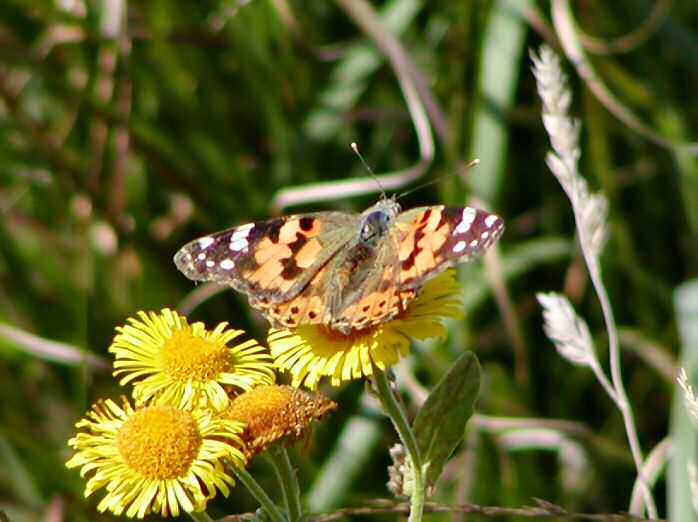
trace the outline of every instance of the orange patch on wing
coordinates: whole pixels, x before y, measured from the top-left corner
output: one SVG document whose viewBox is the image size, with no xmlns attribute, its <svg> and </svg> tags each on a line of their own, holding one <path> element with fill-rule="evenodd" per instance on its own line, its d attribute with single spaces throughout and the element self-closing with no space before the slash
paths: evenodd
<svg viewBox="0 0 698 522">
<path fill-rule="evenodd" d="M 258 284 L 262 289 L 266 289 L 270 286 L 272 282 L 278 278 L 283 270 L 283 266 L 281 263 L 273 262 L 268 262 L 266 263 L 247 275 L 248 279 L 253 282 Z"/>
<path fill-rule="evenodd" d="M 304 233 L 308 236 L 310 237 L 315 236 L 319 234 L 322 228 L 322 221 L 319 219 L 313 219 L 311 224 L 311 228 L 309 230 L 305 230 Z"/>
<path fill-rule="evenodd" d="M 416 247 L 414 240 L 415 236 L 412 230 L 409 233 L 405 234 L 399 246 L 398 255 L 398 259 L 401 263 L 407 260 L 414 251 Z M 413 263 L 408 270 L 401 268 L 399 279 L 401 283 L 413 279 L 417 277 L 416 267 Z"/>
<path fill-rule="evenodd" d="M 446 241 L 450 232 L 449 227 L 443 226 L 433 232 L 422 237 L 418 245 L 426 249 L 426 248 L 430 248 L 434 252 L 439 251 Z"/>
<path fill-rule="evenodd" d="M 414 250 L 415 249 L 414 238 L 414 233 L 407 233 L 401 242 L 399 246 L 398 257 L 401 262 L 407 259 Z"/>
<path fill-rule="evenodd" d="M 430 231 L 420 238 L 418 245 L 420 251 L 415 258 L 414 266 L 414 277 L 422 277 L 435 269 L 442 259 L 434 254 L 439 251 L 446 242 L 450 233 L 450 227 L 443 224 L 437 229 Z M 401 281 L 413 276 L 412 271 L 402 275 Z M 436 215 L 440 217 L 440 213 L 437 212 Z"/>
<path fill-rule="evenodd" d="M 438 207 L 434 207 L 429 217 L 426 225 L 423 230 L 425 232 L 435 231 L 438 225 L 441 220 L 443 205 Z"/>
<path fill-rule="evenodd" d="M 347 307 L 333 323 L 340 327 L 345 326 L 352 328 L 361 329 L 377 324 L 396 313 L 395 306 L 392 304 L 396 301 L 393 287 L 385 292 L 374 292 L 369 294 L 353 304 Z"/>
<path fill-rule="evenodd" d="M 400 309 L 400 300 L 397 295 L 397 287 L 391 283 L 381 290 L 384 281 L 393 281 L 393 266 L 389 265 L 384 270 L 375 289 L 354 303 L 342 310 L 338 317 L 333 319 L 333 323 L 340 327 L 344 326 L 352 328 L 361 329 L 380 323 L 396 314 Z"/>
<path fill-rule="evenodd" d="M 318 254 L 322 251 L 322 246 L 317 239 L 311 239 L 297 252 L 294 258 L 297 266 L 300 268 L 308 268 L 317 260 Z"/>
<path fill-rule="evenodd" d="M 290 248 L 287 245 L 274 242 L 268 238 L 263 238 L 254 249 L 254 258 L 258 265 L 263 265 L 273 259 L 282 259 L 291 256 L 292 252 Z"/>
<path fill-rule="evenodd" d="M 296 234 L 301 231 L 299 221 L 295 219 L 288 221 L 282 225 L 279 231 L 279 243 L 290 243 L 296 240 Z"/>
<path fill-rule="evenodd" d="M 301 218 L 296 219 L 291 219 L 282 225 L 279 231 L 279 243 L 291 243 L 296 241 L 298 233 L 307 237 L 315 236 L 321 231 L 322 225 L 321 221 L 318 219 L 312 219 L 310 230 L 303 230 L 301 227 Z"/>
<path fill-rule="evenodd" d="M 311 295 L 290 301 L 287 308 L 292 314 L 294 311 L 294 306 L 298 306 L 298 311 L 294 314 L 297 318 L 298 324 L 319 324 L 324 323 L 327 316 L 327 311 L 323 302 L 319 295 Z"/>
<path fill-rule="evenodd" d="M 424 247 L 415 258 L 415 266 L 416 272 L 420 277 L 429 272 L 433 270 L 437 263 L 434 257 L 433 252 L 429 245 L 424 245 Z"/>
<path fill-rule="evenodd" d="M 280 278 L 280 283 L 278 287 L 279 292 L 284 293 L 288 292 L 296 281 L 294 279 L 290 279 Z"/>
<path fill-rule="evenodd" d="M 318 289 L 327 269 L 324 266 L 314 277 L 305 289 L 299 294 L 285 302 L 266 307 L 264 311 L 270 320 L 276 325 L 280 327 L 294 327 L 298 325 L 315 324 L 325 324 L 331 320 L 325 303 L 321 295 L 313 293 Z"/>
</svg>

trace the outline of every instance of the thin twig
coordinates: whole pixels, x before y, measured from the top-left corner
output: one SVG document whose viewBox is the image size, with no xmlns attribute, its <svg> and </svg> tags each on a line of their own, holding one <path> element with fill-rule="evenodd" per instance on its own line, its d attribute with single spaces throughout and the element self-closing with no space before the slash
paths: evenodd
<svg viewBox="0 0 698 522">
<path fill-rule="evenodd" d="M 197 286 L 191 291 L 180 302 L 177 306 L 177 310 L 183 315 L 188 315 L 200 305 L 219 293 L 226 291 L 229 287 L 226 285 L 215 283 L 205 283 Z"/>
<path fill-rule="evenodd" d="M 618 336 L 612 308 L 604 285 L 602 281 L 598 264 L 594 263 L 594 269 L 587 258 L 591 279 L 601 305 L 609 339 L 609 353 L 611 376 L 616 396 L 616 403 L 622 414 L 626 434 L 636 468 L 638 472 L 638 477 L 642 484 L 648 513 L 652 518 L 656 518 L 656 506 L 649 490 L 649 486 L 643 472 L 643 462 L 644 458 L 640 447 L 634 415 L 626 393 L 622 377 Z"/>
<path fill-rule="evenodd" d="M 452 505 L 433 503 L 425 503 L 424 513 L 460 513 L 475 514 L 486 517 L 498 518 L 505 517 L 546 518 L 573 520 L 602 521 L 639 521 L 658 520 L 639 517 L 624 513 L 614 514 L 591 514 L 570 512 L 552 503 L 538 499 L 534 499 L 537 506 L 514 508 L 494 506 L 484 506 L 467 503 Z M 409 512 L 409 505 L 405 503 L 396 503 L 389 501 L 377 501 L 368 506 L 342 509 L 331 513 L 309 517 L 312 522 L 329 522 L 355 516 L 377 516 L 382 514 L 405 515 Z"/>
<path fill-rule="evenodd" d="M 682 149 L 692 155 L 698 155 L 698 142 L 677 142 L 666 139 L 639 118 L 631 111 L 614 95 L 597 74 L 587 57 L 579 37 L 577 26 L 575 22 L 569 0 L 552 0 L 551 9 L 553 23 L 564 52 L 568 59 L 574 66 L 578 74 L 604 107 L 628 127 L 655 144 L 665 148 L 677 148 Z"/>
<path fill-rule="evenodd" d="M 601 55 L 610 55 L 626 53 L 633 50 L 642 45 L 647 41 L 656 33 L 667 16 L 673 2 L 673 0 L 659 0 L 656 1 L 647 17 L 635 28 L 626 34 L 609 40 L 608 41 L 598 37 L 590 35 L 584 32 L 580 31 L 580 39 L 585 48 L 593 53 Z"/>
<path fill-rule="evenodd" d="M 72 366 L 85 365 L 94 369 L 107 370 L 112 366 L 106 359 L 85 351 L 75 346 L 43 338 L 6 324 L 0 323 L 0 337 L 4 337 L 26 353 L 34 357 L 56 363 Z"/>
<path fill-rule="evenodd" d="M 672 442 L 670 437 L 666 435 L 649 453 L 643 464 L 643 475 L 650 484 L 654 484 L 664 472 L 672 447 Z M 644 494 L 642 484 L 637 476 L 633 489 L 629 506 L 630 512 L 640 512 L 644 501 Z"/>
</svg>

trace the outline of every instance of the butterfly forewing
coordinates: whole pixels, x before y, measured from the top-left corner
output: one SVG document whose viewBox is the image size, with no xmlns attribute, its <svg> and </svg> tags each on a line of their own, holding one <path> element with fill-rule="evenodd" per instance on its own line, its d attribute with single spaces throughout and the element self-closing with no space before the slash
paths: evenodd
<svg viewBox="0 0 698 522">
<path fill-rule="evenodd" d="M 301 291 L 320 269 L 351 237 L 351 230 L 356 229 L 357 217 L 352 214 L 336 212 L 319 212 L 310 214 L 291 216 L 246 224 L 194 240 L 183 247 L 174 257 L 175 264 L 188 278 L 197 281 L 211 281 L 228 285 L 246 294 L 256 303 L 269 303 L 286 301 Z"/>
<path fill-rule="evenodd" d="M 399 215 L 396 222 L 398 250 L 398 257 L 401 269 L 401 288 L 419 288 L 424 284 L 425 280 L 458 263 L 469 261 L 478 257 L 497 241 L 504 231 L 504 222 L 499 216 L 473 207 L 456 207 L 435 206 L 411 209 Z"/>
</svg>

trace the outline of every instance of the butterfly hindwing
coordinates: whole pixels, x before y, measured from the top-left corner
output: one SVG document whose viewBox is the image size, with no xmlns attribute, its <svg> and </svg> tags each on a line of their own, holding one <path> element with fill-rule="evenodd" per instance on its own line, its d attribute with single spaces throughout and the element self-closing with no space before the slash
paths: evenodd
<svg viewBox="0 0 698 522">
<path fill-rule="evenodd" d="M 404 310 L 409 303 L 416 295 L 416 291 L 411 289 L 402 290 L 399 283 L 401 272 L 394 245 L 387 241 L 382 246 L 378 256 L 377 269 L 368 274 L 360 291 L 350 299 L 345 300 L 333 316 L 331 327 L 343 331 L 367 328 L 384 322 L 394 317 Z"/>
<path fill-rule="evenodd" d="M 326 294 L 324 290 L 327 281 L 328 265 L 326 264 L 319 269 L 305 286 L 302 291 L 286 301 L 278 303 L 271 303 L 267 301 L 250 298 L 250 303 L 264 314 L 274 326 L 292 328 L 299 325 L 322 324 L 330 324 L 332 316 Z"/>
</svg>

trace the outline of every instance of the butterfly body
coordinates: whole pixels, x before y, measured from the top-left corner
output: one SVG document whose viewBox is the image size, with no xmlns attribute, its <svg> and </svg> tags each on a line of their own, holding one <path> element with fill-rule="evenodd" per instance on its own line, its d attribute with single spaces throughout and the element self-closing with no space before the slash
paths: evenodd
<svg viewBox="0 0 698 522">
<path fill-rule="evenodd" d="M 243 225 L 194 240 L 183 247 L 175 256 L 175 264 L 189 278 L 196 281 L 212 281 L 229 285 L 248 296 L 251 305 L 261 311 L 275 326 L 290 328 L 306 324 L 322 324 L 345 333 L 366 328 L 385 322 L 404 310 L 416 296 L 424 282 L 446 268 L 479 256 L 501 236 L 504 226 L 500 217 L 471 207 L 420 207 L 403 212 L 393 199 L 383 199 L 361 214 L 338 212 L 320 212 L 287 216 Z"/>
</svg>

